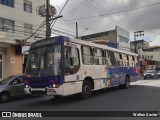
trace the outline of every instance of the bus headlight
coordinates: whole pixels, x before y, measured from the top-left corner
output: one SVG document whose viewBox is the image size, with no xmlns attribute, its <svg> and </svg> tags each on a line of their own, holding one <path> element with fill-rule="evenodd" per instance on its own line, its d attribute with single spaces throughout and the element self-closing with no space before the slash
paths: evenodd
<svg viewBox="0 0 160 120">
<path fill-rule="evenodd" d="M 61 86 L 58 84 L 53 84 L 48 87 L 50 88 L 57 88 Z"/>
<path fill-rule="evenodd" d="M 27 88 L 29 88 L 29 85 L 24 86 Z"/>
<path fill-rule="evenodd" d="M 57 87 L 56 86 L 56 84 L 53 84 L 53 88 Z"/>
</svg>

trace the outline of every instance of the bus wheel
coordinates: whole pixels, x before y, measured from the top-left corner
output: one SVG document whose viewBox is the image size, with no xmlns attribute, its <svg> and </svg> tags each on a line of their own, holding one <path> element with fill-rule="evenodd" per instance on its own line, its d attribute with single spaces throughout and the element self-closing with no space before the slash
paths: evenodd
<svg viewBox="0 0 160 120">
<path fill-rule="evenodd" d="M 130 87 L 130 80 L 129 76 L 126 76 L 125 79 L 125 84 L 121 85 L 120 84 L 120 88 L 122 88 L 126 89 Z"/>
<path fill-rule="evenodd" d="M 130 80 L 129 76 L 127 76 L 125 77 L 125 81 L 124 88 L 126 89 L 130 87 Z"/>
<path fill-rule="evenodd" d="M 92 86 L 91 82 L 90 82 L 86 80 L 86 82 L 85 80 L 82 86 L 82 97 L 83 99 L 87 99 L 87 98 L 91 97 L 92 93 Z"/>
</svg>

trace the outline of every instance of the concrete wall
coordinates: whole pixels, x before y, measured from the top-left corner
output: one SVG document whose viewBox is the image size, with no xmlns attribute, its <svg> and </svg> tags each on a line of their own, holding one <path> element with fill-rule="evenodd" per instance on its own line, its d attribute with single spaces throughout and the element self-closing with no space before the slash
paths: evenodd
<svg viewBox="0 0 160 120">
<path fill-rule="evenodd" d="M 112 31 L 109 31 L 98 33 L 93 34 L 84 36 L 83 35 L 82 39 L 88 41 L 100 40 L 104 40 L 109 41 L 113 43 L 117 43 L 117 39 L 116 32 L 115 30 L 110 30 Z"/>
<path fill-rule="evenodd" d="M 130 41 L 129 32 L 126 30 L 117 26 L 116 25 L 117 38 L 117 42 L 119 46 L 119 49 L 123 50 L 130 51 Z"/>
</svg>

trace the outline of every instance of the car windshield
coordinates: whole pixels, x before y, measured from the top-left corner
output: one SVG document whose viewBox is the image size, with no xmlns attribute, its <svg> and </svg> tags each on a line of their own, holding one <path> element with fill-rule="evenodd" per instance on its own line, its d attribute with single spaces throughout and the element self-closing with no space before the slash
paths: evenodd
<svg viewBox="0 0 160 120">
<path fill-rule="evenodd" d="M 7 83 L 8 81 L 9 80 L 14 77 L 16 76 L 10 76 L 6 78 L 5 78 L 0 81 L 0 84 L 3 85 Z"/>
<path fill-rule="evenodd" d="M 27 71 L 26 70 L 27 74 L 29 74 L 39 76 L 39 75 L 42 76 L 52 76 L 61 75 L 61 45 L 54 45 L 50 46 L 46 46 L 41 48 L 34 49 L 30 51 L 28 60 Z"/>
</svg>

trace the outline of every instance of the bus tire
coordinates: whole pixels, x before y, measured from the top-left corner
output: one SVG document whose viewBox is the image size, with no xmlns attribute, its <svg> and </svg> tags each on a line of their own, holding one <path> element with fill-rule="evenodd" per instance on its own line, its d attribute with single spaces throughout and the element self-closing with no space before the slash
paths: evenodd
<svg viewBox="0 0 160 120">
<path fill-rule="evenodd" d="M 130 87 L 130 79 L 128 75 L 127 77 L 126 75 L 125 80 L 124 88 L 127 89 Z"/>
<path fill-rule="evenodd" d="M 129 76 L 126 76 L 125 79 L 125 84 L 122 85 L 121 88 L 126 89 L 128 89 L 130 86 L 130 80 Z"/>
<path fill-rule="evenodd" d="M 86 79 L 83 83 L 82 88 L 82 94 L 81 95 L 82 99 L 86 99 L 90 97 L 91 97 L 92 93 L 92 87 L 93 89 L 91 82 L 90 82 L 87 80 Z"/>
</svg>

